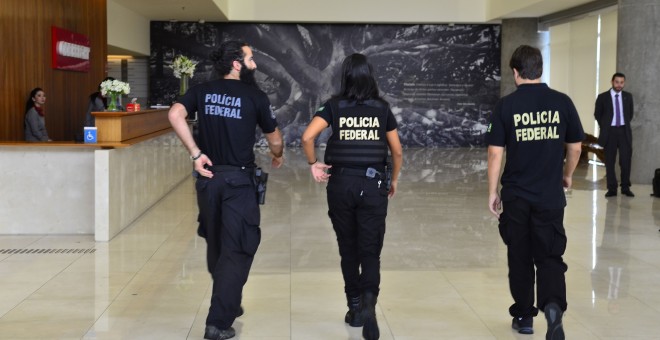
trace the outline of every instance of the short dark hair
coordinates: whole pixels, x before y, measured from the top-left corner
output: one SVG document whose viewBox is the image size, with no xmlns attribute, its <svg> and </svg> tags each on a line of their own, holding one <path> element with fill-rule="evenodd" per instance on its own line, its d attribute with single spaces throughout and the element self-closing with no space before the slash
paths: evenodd
<svg viewBox="0 0 660 340">
<path fill-rule="evenodd" d="M 33 106 L 34 108 L 34 101 L 32 100 L 37 93 L 41 91 L 43 91 L 43 89 L 39 87 L 36 87 L 31 91 L 27 100 L 26 105 L 25 112 L 29 111 Z"/>
<path fill-rule="evenodd" d="M 108 80 L 115 81 L 113 80 L 117 80 L 113 77 L 108 76 L 101 81 L 98 86 L 98 91 L 97 91 L 93 93 L 89 96 L 90 101 L 93 102 L 97 99 L 95 98 L 102 98 L 102 101 L 103 99 L 105 104 L 105 98 L 104 100 L 101 94 L 101 84 L 106 81 Z"/>
<path fill-rule="evenodd" d="M 117 80 L 113 77 L 109 76 L 105 78 L 99 83 L 98 88 L 99 93 L 101 90 L 101 84 L 106 81 L 110 80 L 112 81 Z"/>
<path fill-rule="evenodd" d="M 243 47 L 250 46 L 243 41 L 231 40 L 222 43 L 218 49 L 211 54 L 210 58 L 213 63 L 215 70 L 219 76 L 224 76 L 230 73 L 234 61 L 238 61 L 242 62 L 245 56 L 243 49 Z"/>
<path fill-rule="evenodd" d="M 355 53 L 346 57 L 342 65 L 340 96 L 347 98 L 359 100 L 380 99 L 377 83 L 373 75 L 373 70 L 371 65 L 369 64 L 365 55 Z"/>
<path fill-rule="evenodd" d="M 539 49 L 528 45 L 520 45 L 513 53 L 509 65 L 511 69 L 516 69 L 518 72 L 521 78 L 531 80 L 540 78 L 543 71 L 543 62 L 541 53 Z"/>
<path fill-rule="evenodd" d="M 615 78 L 620 77 L 624 79 L 625 81 L 625 77 L 626 78 L 624 74 L 619 72 L 617 72 L 612 76 L 612 80 L 613 82 Z"/>
</svg>

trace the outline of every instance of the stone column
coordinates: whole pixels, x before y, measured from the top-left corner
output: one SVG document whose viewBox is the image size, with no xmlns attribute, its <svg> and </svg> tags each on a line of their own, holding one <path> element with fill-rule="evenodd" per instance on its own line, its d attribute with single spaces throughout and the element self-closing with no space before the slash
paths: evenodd
<svg viewBox="0 0 660 340">
<path fill-rule="evenodd" d="M 538 18 L 517 18 L 515 19 L 506 19 L 502 20 L 501 31 L 501 87 L 500 95 L 503 96 L 513 92 L 516 88 L 513 78 L 513 73 L 509 67 L 509 63 L 511 56 L 517 47 L 521 45 L 528 45 L 536 47 L 540 49 L 543 55 L 544 61 L 544 70 L 548 63 L 548 32 L 538 32 Z"/>
<path fill-rule="evenodd" d="M 633 136 L 633 151 L 631 180 L 633 184 L 651 184 L 655 169 L 660 167 L 660 41 L 658 37 L 660 16 L 660 0 L 619 0 L 618 17 L 617 52 L 617 71 L 626 74 L 625 90 L 632 93 L 634 101 L 634 117 L 631 125 Z"/>
</svg>

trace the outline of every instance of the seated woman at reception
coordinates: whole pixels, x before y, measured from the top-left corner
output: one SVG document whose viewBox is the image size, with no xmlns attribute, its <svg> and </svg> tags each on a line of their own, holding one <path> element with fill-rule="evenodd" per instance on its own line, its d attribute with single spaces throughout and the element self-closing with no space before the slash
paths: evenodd
<svg viewBox="0 0 660 340">
<path fill-rule="evenodd" d="M 86 114 L 86 120 L 84 126 L 93 127 L 95 126 L 95 117 L 90 113 L 95 112 L 100 112 L 104 111 L 107 107 L 107 100 L 101 93 L 101 83 L 107 80 L 116 80 L 112 77 L 106 77 L 98 86 L 98 91 L 93 93 L 89 97 L 89 103 L 88 108 Z"/>
<path fill-rule="evenodd" d="M 30 92 L 30 96 L 26 103 L 25 124 L 25 141 L 51 141 L 48 136 L 45 124 L 45 114 L 44 105 L 46 101 L 46 96 L 44 91 L 40 88 L 35 88 Z"/>
</svg>

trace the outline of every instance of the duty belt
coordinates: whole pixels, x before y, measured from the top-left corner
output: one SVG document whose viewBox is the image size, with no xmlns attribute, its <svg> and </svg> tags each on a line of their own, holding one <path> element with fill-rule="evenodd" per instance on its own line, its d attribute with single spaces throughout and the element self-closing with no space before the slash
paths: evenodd
<svg viewBox="0 0 660 340">
<path fill-rule="evenodd" d="M 215 165 L 211 166 L 206 166 L 206 170 L 207 169 L 213 172 L 225 172 L 238 171 L 253 172 L 255 168 L 255 167 L 236 166 L 230 165 Z"/>
<path fill-rule="evenodd" d="M 358 176 L 359 177 L 376 178 L 377 175 L 379 178 L 384 178 L 384 172 L 381 172 L 371 167 L 364 169 L 360 169 L 340 167 L 330 167 L 330 173 L 336 175 Z"/>
</svg>

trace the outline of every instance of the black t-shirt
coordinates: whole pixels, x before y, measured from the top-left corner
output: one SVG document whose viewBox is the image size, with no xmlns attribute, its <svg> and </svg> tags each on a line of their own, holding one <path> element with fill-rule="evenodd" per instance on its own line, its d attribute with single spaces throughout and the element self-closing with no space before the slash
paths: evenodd
<svg viewBox="0 0 660 340">
<path fill-rule="evenodd" d="M 333 128 L 333 132 L 329 140 L 325 159 L 327 163 L 337 166 L 356 167 L 364 167 L 371 166 L 382 170 L 387 154 L 387 141 L 385 133 L 397 129 L 397 122 L 386 101 L 378 100 L 368 100 L 360 103 L 350 100 L 333 99 L 326 102 L 316 111 L 315 115 L 323 119 Z M 336 105 L 336 116 L 339 121 L 333 122 L 332 105 L 333 100 Z"/>
<path fill-rule="evenodd" d="M 501 180 L 502 186 L 501 201 L 509 201 L 519 197 L 528 201 L 541 208 L 556 209 L 564 207 L 566 203 L 563 187 L 564 143 L 575 143 L 584 140 L 584 132 L 574 104 L 567 95 L 551 89 L 545 83 L 520 85 L 515 92 L 500 99 L 494 110 L 486 136 L 487 145 L 506 147 L 506 162 Z"/>
<path fill-rule="evenodd" d="M 259 126 L 264 133 L 272 133 L 278 125 L 266 94 L 260 90 L 236 80 L 219 79 L 196 86 L 190 89 L 179 101 L 186 109 L 188 113 L 197 111 L 199 133 L 197 142 L 200 149 L 210 158 L 214 165 L 255 166 L 255 158 L 253 149 L 256 139 L 256 126 Z"/>
</svg>

